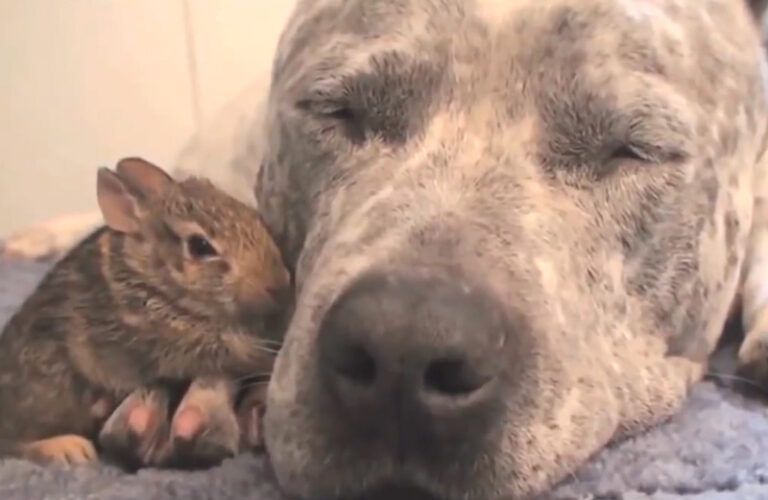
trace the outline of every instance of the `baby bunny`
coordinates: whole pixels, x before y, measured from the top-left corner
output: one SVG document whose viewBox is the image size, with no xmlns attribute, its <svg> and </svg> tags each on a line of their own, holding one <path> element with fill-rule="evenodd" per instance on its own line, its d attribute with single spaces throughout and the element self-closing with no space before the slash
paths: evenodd
<svg viewBox="0 0 768 500">
<path fill-rule="evenodd" d="M 272 336 L 281 333 L 270 327 L 290 289 L 290 277 L 278 251 L 256 210 L 217 189 L 210 181 L 194 177 L 177 182 L 157 166 L 138 158 L 122 159 L 114 172 L 102 167 L 98 172 L 97 197 L 106 225 L 93 232 L 55 265 L 8 323 L 0 337 L 0 456 L 15 456 L 45 462 L 83 463 L 97 459 L 94 440 L 115 402 L 144 387 L 152 387 L 166 380 L 172 384 L 207 377 L 228 377 L 231 381 L 256 373 L 269 373 L 274 357 Z"/>
</svg>

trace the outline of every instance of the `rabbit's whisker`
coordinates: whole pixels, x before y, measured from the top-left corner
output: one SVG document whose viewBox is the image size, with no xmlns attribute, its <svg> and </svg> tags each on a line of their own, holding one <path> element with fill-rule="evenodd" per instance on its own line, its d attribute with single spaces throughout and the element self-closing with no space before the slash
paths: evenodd
<svg viewBox="0 0 768 500">
<path fill-rule="evenodd" d="M 266 346 L 262 345 L 258 345 L 257 344 L 256 349 L 260 351 L 274 356 L 278 354 L 279 350 Z"/>
<path fill-rule="evenodd" d="M 243 383 L 240 387 L 241 390 L 253 387 L 268 385 L 270 381 L 268 380 L 263 380 L 259 381 L 255 381 L 244 384 Z"/>
<path fill-rule="evenodd" d="M 275 346 L 278 348 L 282 347 L 283 342 L 281 341 L 270 339 L 261 339 L 261 343 L 262 342 L 266 344 L 270 344 Z"/>
<path fill-rule="evenodd" d="M 732 374 L 729 374 L 712 371 L 708 371 L 705 375 L 705 377 L 710 377 L 715 378 L 721 380 L 727 380 L 744 383 L 750 386 L 758 389 L 762 392 L 766 392 L 766 388 L 752 380 L 748 378 Z"/>
<path fill-rule="evenodd" d="M 240 382 L 255 378 L 261 378 L 265 377 L 270 378 L 272 373 L 271 371 L 267 372 L 254 372 L 244 376 L 240 377 L 234 379 L 235 382 Z"/>
</svg>

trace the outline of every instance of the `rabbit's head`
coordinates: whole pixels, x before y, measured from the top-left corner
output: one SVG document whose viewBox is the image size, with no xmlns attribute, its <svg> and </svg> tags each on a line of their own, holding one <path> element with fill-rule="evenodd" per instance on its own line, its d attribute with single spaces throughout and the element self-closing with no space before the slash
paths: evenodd
<svg viewBox="0 0 768 500">
<path fill-rule="evenodd" d="M 209 180 L 192 177 L 177 182 L 162 169 L 140 158 L 125 158 L 118 163 L 114 172 L 106 168 L 98 169 L 97 199 L 106 223 L 113 230 L 124 234 L 123 247 L 126 263 L 140 273 L 149 285 L 158 288 L 157 292 L 189 309 L 190 314 L 214 315 L 240 321 L 263 319 L 277 311 L 290 294 L 290 275 L 275 244 L 258 212 L 253 208 L 218 189 Z"/>
</svg>

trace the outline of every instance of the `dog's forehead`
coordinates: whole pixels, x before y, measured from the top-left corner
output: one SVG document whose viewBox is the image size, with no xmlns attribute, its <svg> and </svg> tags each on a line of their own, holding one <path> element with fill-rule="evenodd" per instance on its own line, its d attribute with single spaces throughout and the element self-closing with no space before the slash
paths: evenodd
<svg viewBox="0 0 768 500">
<path fill-rule="evenodd" d="M 658 20 L 685 15 L 686 11 L 707 10 L 705 4 L 717 7 L 723 0 L 603 0 L 552 0 L 544 3 L 539 0 L 451 0 L 447 1 L 429 0 L 299 0 L 296 12 L 299 19 L 305 19 L 334 12 L 339 15 L 338 19 L 351 19 L 355 16 L 345 17 L 346 14 L 355 13 L 380 22 L 398 17 L 412 21 L 420 17 L 425 13 L 437 13 L 453 16 L 473 17 L 490 27 L 506 31 L 509 22 L 531 13 L 533 8 L 542 12 L 555 12 L 558 8 L 569 7 L 583 11 L 592 11 L 591 17 L 599 13 L 617 15 L 636 20 Z M 606 25 L 605 29 L 614 29 L 622 26 Z M 366 31 L 376 30 L 376 26 L 366 26 Z M 342 29 L 351 27 L 342 23 Z"/>
<path fill-rule="evenodd" d="M 719 0 L 708 0 L 704 2 L 685 0 L 555 0 L 544 2 L 533 0 L 506 1 L 502 0 L 476 0 L 467 3 L 467 15 L 483 24 L 489 32 L 491 40 L 518 41 L 518 43 L 506 44 L 508 49 L 514 51 L 525 51 L 527 47 L 544 43 L 564 48 L 574 45 L 603 48 L 608 48 L 625 44 L 628 38 L 637 43 L 659 46 L 659 38 L 666 38 L 671 43 L 683 41 L 690 33 L 685 33 L 690 26 L 701 23 L 703 18 L 711 18 L 708 12 L 715 12 L 723 3 Z M 672 50 L 672 56 L 682 54 Z"/>
<path fill-rule="evenodd" d="M 604 84 L 621 87 L 617 92 L 630 93 L 632 80 L 642 87 L 676 86 L 688 98 L 713 102 L 716 88 L 742 76 L 755 66 L 752 54 L 744 51 L 754 36 L 745 1 L 736 6 L 728 0 L 498 0 L 314 0 L 300 4 L 282 40 L 275 67 L 280 88 L 306 90 L 326 81 L 334 87 L 344 75 L 376 73 L 375 62 L 390 61 L 385 67 L 409 71 L 408 62 L 432 65 L 439 74 L 452 74 L 449 85 L 470 86 L 527 86 L 523 81 L 543 75 L 536 87 L 557 85 L 554 78 L 542 78 L 549 74 L 567 78 L 588 73 L 593 87 L 616 93 Z M 691 77 L 696 74 L 705 74 L 709 84 Z"/>
<path fill-rule="evenodd" d="M 277 68 L 288 55 L 300 67 L 326 69 L 339 66 L 362 70 L 371 55 L 384 51 L 407 53 L 413 58 L 434 59 L 444 56 L 447 48 L 451 60 L 471 59 L 483 61 L 523 54 L 534 54 L 543 47 L 574 52 L 580 49 L 609 51 L 620 46 L 623 50 L 615 53 L 620 60 L 629 50 L 631 58 L 648 54 L 666 59 L 685 57 L 686 49 L 675 46 L 691 44 L 691 27 L 702 24 L 717 32 L 717 23 L 730 23 L 733 19 L 723 19 L 724 12 L 732 14 L 735 9 L 724 9 L 725 0 L 561 0 L 542 2 L 538 0 L 345 0 L 305 0 L 297 9 L 278 52 Z M 534 59 L 523 57 L 524 61 L 515 61 L 519 65 L 534 65 Z"/>
</svg>

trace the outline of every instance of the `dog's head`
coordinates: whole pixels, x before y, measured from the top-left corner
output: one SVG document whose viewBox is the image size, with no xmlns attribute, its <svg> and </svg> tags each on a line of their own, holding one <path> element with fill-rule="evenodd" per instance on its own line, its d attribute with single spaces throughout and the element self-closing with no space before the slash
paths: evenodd
<svg viewBox="0 0 768 500">
<path fill-rule="evenodd" d="M 764 64 L 755 22 L 745 3 L 728 0 L 466 0 L 301 0 L 279 43 L 265 124 L 268 136 L 257 191 L 261 207 L 296 275 L 297 305 L 269 390 L 265 437 L 278 479 L 289 492 L 303 497 L 344 498 L 413 493 L 448 499 L 492 499 L 522 496 L 546 489 L 615 436 L 636 431 L 669 414 L 684 395 L 687 375 L 668 355 L 701 360 L 712 350 L 736 288 L 752 212 L 752 175 L 765 130 Z"/>
</svg>

